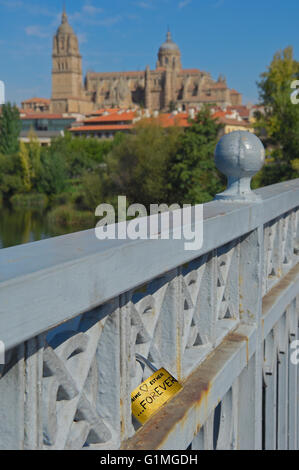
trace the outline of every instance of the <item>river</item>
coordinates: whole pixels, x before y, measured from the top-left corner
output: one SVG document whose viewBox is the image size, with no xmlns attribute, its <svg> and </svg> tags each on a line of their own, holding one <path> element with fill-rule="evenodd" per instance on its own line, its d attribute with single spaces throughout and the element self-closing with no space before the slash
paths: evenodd
<svg viewBox="0 0 299 470">
<path fill-rule="evenodd" d="M 17 245 L 31 242 L 67 233 L 74 230 L 60 229 L 50 225 L 48 220 L 46 211 L 27 210 L 18 210 L 18 211 L 7 208 L 0 208 L 0 248 L 5 248 Z"/>
</svg>

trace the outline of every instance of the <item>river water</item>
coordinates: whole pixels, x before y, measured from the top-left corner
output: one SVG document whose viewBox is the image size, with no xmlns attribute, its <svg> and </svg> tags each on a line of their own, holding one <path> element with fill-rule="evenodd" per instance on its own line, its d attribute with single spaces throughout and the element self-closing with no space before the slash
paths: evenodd
<svg viewBox="0 0 299 470">
<path fill-rule="evenodd" d="M 18 210 L 18 211 L 7 208 L 0 208 L 0 248 L 5 248 L 17 245 L 31 242 L 64 234 L 71 231 L 60 229 L 49 224 L 46 211 L 27 210 Z"/>
</svg>

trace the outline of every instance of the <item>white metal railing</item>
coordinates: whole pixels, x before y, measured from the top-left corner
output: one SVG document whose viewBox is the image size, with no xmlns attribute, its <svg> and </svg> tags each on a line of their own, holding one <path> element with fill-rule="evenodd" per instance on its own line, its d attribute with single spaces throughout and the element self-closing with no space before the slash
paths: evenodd
<svg viewBox="0 0 299 470">
<path fill-rule="evenodd" d="M 91 230 L 6 249 L 0 250 L 0 339 L 6 346 L 6 365 L 0 368 L 0 449 L 79 449 L 85 447 L 93 449 L 185 449 L 191 445 L 192 449 L 298 448 L 298 366 L 291 361 L 292 345 L 298 338 L 298 304 L 299 282 L 298 257 L 298 221 L 299 179 L 263 188 L 253 193 L 243 185 L 244 163 L 237 159 L 227 193 L 215 201 L 204 205 L 204 240 L 202 248 L 194 252 L 184 250 L 184 240 L 114 240 L 99 242 Z M 135 359 L 136 352 L 147 358 L 158 368 L 164 367 L 182 382 L 184 388 L 140 429 L 132 419 L 130 393 L 148 374 Z M 225 141 L 250 135 L 246 133 L 234 133 L 222 140 L 217 155 L 225 159 Z M 260 151 L 250 139 L 251 151 Z M 228 156 L 234 153 L 230 144 Z"/>
</svg>

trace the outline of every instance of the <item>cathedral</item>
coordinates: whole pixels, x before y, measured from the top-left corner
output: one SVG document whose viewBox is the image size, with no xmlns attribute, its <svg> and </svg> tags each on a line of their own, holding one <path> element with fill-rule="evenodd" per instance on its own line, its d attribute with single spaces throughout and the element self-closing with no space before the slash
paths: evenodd
<svg viewBox="0 0 299 470">
<path fill-rule="evenodd" d="M 97 109 L 114 107 L 125 108 L 140 106 L 153 111 L 168 111 L 178 106 L 183 110 L 192 107 L 197 107 L 204 103 L 209 103 L 221 106 L 233 106 L 242 104 L 242 95 L 235 90 L 228 88 L 224 77 L 220 75 L 217 81 L 213 80 L 209 73 L 196 69 L 182 69 L 181 54 L 178 46 L 172 39 L 171 34 L 168 30 L 166 41 L 159 48 L 155 71 L 150 69 L 148 65 L 144 71 L 87 73 L 83 86 L 82 65 L 82 57 L 79 51 L 78 39 L 68 21 L 65 10 L 62 15 L 62 20 L 53 40 L 52 96 L 51 103 L 51 110 L 55 113 L 78 113 L 87 114 Z"/>
</svg>

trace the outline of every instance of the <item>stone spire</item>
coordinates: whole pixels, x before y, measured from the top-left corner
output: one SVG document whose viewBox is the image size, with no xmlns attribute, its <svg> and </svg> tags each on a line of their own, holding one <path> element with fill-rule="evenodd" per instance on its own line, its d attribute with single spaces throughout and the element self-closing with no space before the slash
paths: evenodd
<svg viewBox="0 0 299 470">
<path fill-rule="evenodd" d="M 64 3 L 61 21 L 61 25 L 59 27 L 57 31 L 58 34 L 73 34 L 74 36 L 74 32 L 68 21 L 68 19 L 66 11 L 65 3 Z"/>
<path fill-rule="evenodd" d="M 63 7 L 62 20 L 62 24 L 67 23 L 68 23 L 68 19 L 67 17 L 66 10 L 65 1 Z"/>
</svg>

